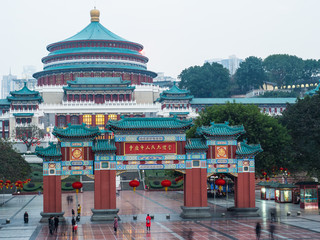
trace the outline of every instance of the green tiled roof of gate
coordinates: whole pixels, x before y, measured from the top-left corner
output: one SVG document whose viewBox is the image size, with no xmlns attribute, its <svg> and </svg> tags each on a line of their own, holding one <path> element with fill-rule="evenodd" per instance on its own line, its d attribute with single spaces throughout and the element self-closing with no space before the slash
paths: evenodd
<svg viewBox="0 0 320 240">
<path fill-rule="evenodd" d="M 202 140 L 204 139 L 198 138 L 190 138 L 192 139 L 188 139 L 186 144 L 185 149 L 190 150 L 204 150 L 208 149 L 208 147 L 204 141 Z"/>
<path fill-rule="evenodd" d="M 115 129 L 169 129 L 187 129 L 191 127 L 192 125 L 192 120 L 180 120 L 175 117 L 170 117 L 168 118 L 123 118 L 119 121 L 111 120 L 108 122 L 107 127 L 112 130 Z"/>
<path fill-rule="evenodd" d="M 305 93 L 305 95 L 313 96 L 315 94 L 319 91 L 320 87 L 320 81 L 319 79 L 319 83 L 316 88 L 310 90 Z"/>
<path fill-rule="evenodd" d="M 218 136 L 228 136 L 239 135 L 245 133 L 245 131 L 243 125 L 237 126 L 229 126 L 229 124 L 228 122 L 222 123 L 216 124 L 218 123 L 211 122 L 211 126 L 206 126 L 198 127 L 197 130 L 197 134 L 199 135 Z"/>
<path fill-rule="evenodd" d="M 13 116 L 18 117 L 30 117 L 34 115 L 34 113 L 13 113 Z"/>
<path fill-rule="evenodd" d="M 57 149 L 57 145 L 52 143 L 49 143 L 49 146 L 46 148 L 40 147 L 36 147 L 35 151 L 37 156 L 42 157 L 60 157 L 62 156 L 60 147 L 59 149 L 58 147 Z"/>
<path fill-rule="evenodd" d="M 114 140 L 98 140 L 94 146 L 93 146 L 92 150 L 96 152 L 101 151 L 116 151 L 116 148 Z"/>
<path fill-rule="evenodd" d="M 53 135 L 59 137 L 66 137 L 64 138 L 71 137 L 78 137 L 82 138 L 89 137 L 95 137 L 101 134 L 101 133 L 98 127 L 87 127 L 84 123 L 80 125 L 74 125 L 68 124 L 68 127 L 64 129 L 55 127 L 53 131 Z"/>
<path fill-rule="evenodd" d="M 237 148 L 236 153 L 238 155 L 253 155 L 263 151 L 260 144 L 252 145 L 248 145 L 245 140 L 242 142 L 240 142 L 240 146 Z"/>
<path fill-rule="evenodd" d="M 288 103 L 293 104 L 295 103 L 297 99 L 295 98 L 193 98 L 191 102 L 191 104 L 196 105 L 196 104 L 200 105 L 202 104 L 206 105 L 217 104 L 225 104 L 228 102 L 233 103 L 233 102 L 237 103 L 246 104 L 268 104 L 266 105 L 275 104 L 284 104 Z"/>
<path fill-rule="evenodd" d="M 67 84 L 70 85 L 112 85 L 129 85 L 131 82 L 127 80 L 122 80 L 122 78 L 120 77 L 77 77 L 75 81 L 68 81 Z"/>
</svg>

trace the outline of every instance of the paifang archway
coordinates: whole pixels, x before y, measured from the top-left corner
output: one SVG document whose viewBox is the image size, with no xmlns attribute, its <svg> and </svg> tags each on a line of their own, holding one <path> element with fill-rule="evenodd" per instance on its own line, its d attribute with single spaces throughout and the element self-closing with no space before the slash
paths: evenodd
<svg viewBox="0 0 320 240">
<path fill-rule="evenodd" d="M 181 218 L 206 218 L 211 216 L 207 204 L 207 177 L 216 173 L 229 173 L 235 176 L 235 205 L 233 210 L 248 210 L 256 211 L 255 202 L 255 169 L 254 158 L 256 154 L 262 151 L 260 145 L 248 145 L 245 141 L 238 143 L 237 138 L 245 132 L 243 126 L 229 126 L 228 122 L 217 124 L 212 122 L 210 126 L 204 126 L 197 129 L 198 138 L 187 139 L 185 133 L 192 125 L 191 120 L 180 120 L 176 118 L 124 118 L 117 121 L 109 121 L 106 127 L 114 133 L 114 139 L 110 140 L 97 139 L 101 132 L 97 127 L 93 128 L 88 127 L 84 124 L 80 125 L 68 125 L 66 129 L 55 128 L 53 134 L 60 140 L 57 145 L 52 144 L 47 148 L 36 148 L 37 155 L 43 158 L 43 194 L 44 202 L 42 215 L 44 219 L 51 215 L 63 216 L 61 204 L 61 176 L 74 175 L 94 175 L 94 207 L 91 221 L 112 220 L 119 210 L 116 206 L 116 171 L 156 169 L 172 169 L 182 171 L 184 175 L 184 205 L 182 209 Z"/>
</svg>

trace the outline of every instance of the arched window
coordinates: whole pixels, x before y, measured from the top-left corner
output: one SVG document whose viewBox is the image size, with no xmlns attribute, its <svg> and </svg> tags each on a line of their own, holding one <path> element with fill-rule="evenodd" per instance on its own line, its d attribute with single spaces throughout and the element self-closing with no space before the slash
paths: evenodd
<svg viewBox="0 0 320 240">
<path fill-rule="evenodd" d="M 83 94 L 81 96 L 81 101 L 86 101 L 86 96 L 87 95 Z"/>
<path fill-rule="evenodd" d="M 88 114 L 89 115 L 83 115 L 83 123 L 84 123 L 88 125 L 92 125 L 92 116 Z"/>
<path fill-rule="evenodd" d="M 109 95 L 110 94 L 106 95 L 106 101 L 110 101 L 111 100 L 111 96 Z"/>
<path fill-rule="evenodd" d="M 72 125 L 76 125 L 79 124 L 79 116 L 73 115 L 75 116 L 71 116 L 70 121 Z"/>
<path fill-rule="evenodd" d="M 123 93 L 122 95 L 121 93 L 119 96 L 119 101 L 123 101 L 124 97 Z"/>
<path fill-rule="evenodd" d="M 61 128 L 66 126 L 66 116 L 60 115 L 62 116 L 58 116 L 57 123 L 58 127 L 62 127 Z"/>
<path fill-rule="evenodd" d="M 118 101 L 118 95 L 115 94 L 112 96 L 113 100 L 114 101 Z"/>
<path fill-rule="evenodd" d="M 89 96 L 88 94 L 88 99 L 89 101 L 93 101 L 93 95 L 91 93 Z"/>
</svg>

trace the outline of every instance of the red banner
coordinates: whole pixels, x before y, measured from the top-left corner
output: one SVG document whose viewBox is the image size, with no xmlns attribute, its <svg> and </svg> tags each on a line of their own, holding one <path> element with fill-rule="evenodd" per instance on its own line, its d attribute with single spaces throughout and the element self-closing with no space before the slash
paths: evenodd
<svg viewBox="0 0 320 240">
<path fill-rule="evenodd" d="M 166 142 L 156 143 L 152 142 L 154 143 L 125 143 L 125 154 L 171 154 L 176 153 L 176 142 Z"/>
</svg>

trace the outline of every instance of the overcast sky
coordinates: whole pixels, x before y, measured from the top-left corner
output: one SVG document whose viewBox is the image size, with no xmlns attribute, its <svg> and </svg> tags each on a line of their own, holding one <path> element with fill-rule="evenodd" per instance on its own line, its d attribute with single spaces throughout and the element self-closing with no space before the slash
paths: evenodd
<svg viewBox="0 0 320 240">
<path fill-rule="evenodd" d="M 149 58 L 148 69 L 157 72 L 163 72 L 167 75 L 175 77 L 184 69 L 196 65 L 202 65 L 206 59 L 219 58 L 226 58 L 233 54 L 243 59 L 251 55 L 264 58 L 271 54 L 280 53 L 286 53 L 299 56 L 305 59 L 309 58 L 320 59 L 320 0 L 314 0 L 179 0 L 118 0 L 114 1 L 106 0 L 0 0 L 0 75 L 6 75 L 11 67 L 12 74 L 21 75 L 23 65 L 34 65 L 39 72 L 42 68 L 41 58 L 48 54 L 46 46 L 51 43 L 63 40 L 77 33 L 90 23 L 90 10 L 95 6 L 101 11 L 100 22 L 111 31 L 128 40 L 142 44 L 145 48 L 145 55 Z"/>
</svg>

